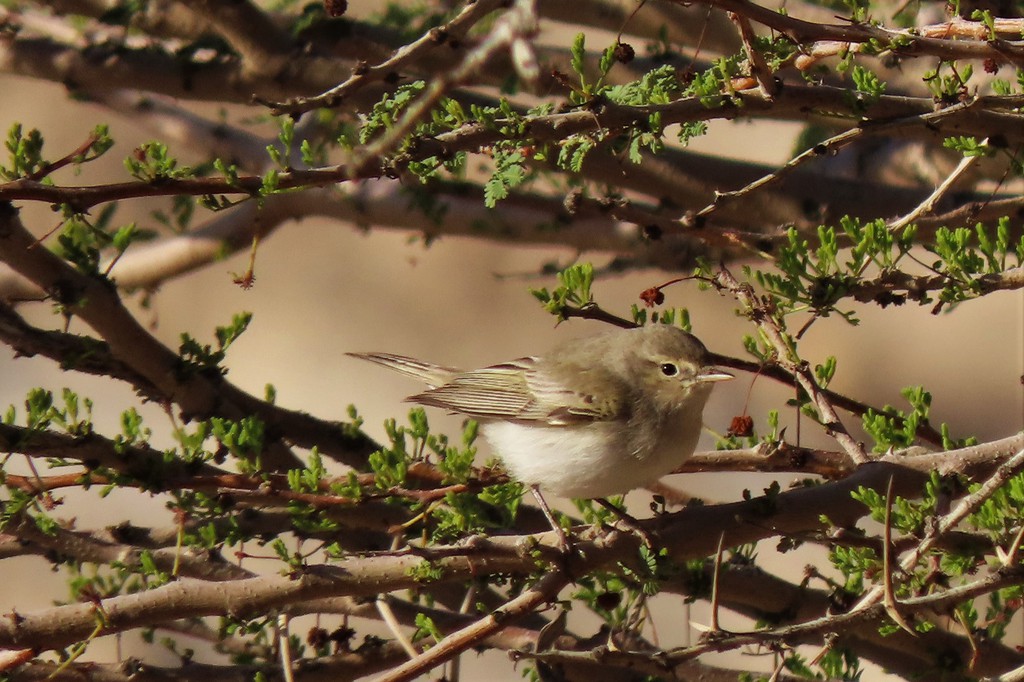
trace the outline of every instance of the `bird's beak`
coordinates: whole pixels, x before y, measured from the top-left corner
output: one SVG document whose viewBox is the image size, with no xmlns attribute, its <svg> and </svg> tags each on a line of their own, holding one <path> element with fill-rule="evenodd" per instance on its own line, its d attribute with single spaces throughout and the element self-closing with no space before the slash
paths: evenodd
<svg viewBox="0 0 1024 682">
<path fill-rule="evenodd" d="M 730 380 L 735 378 L 733 374 L 726 372 L 715 367 L 706 367 L 701 369 L 700 373 L 697 375 L 696 380 L 699 382 L 716 382 Z"/>
</svg>

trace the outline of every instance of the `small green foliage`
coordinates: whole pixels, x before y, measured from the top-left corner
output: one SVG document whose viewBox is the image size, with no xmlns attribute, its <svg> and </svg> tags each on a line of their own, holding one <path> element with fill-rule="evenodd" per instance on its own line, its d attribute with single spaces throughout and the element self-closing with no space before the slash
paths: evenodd
<svg viewBox="0 0 1024 682">
<path fill-rule="evenodd" d="M 171 156 L 166 145 L 159 142 L 149 142 L 143 144 L 136 149 L 131 156 L 125 158 L 124 164 L 129 174 L 143 182 L 154 183 L 175 179 L 194 177 L 196 173 L 194 169 L 186 166 L 179 167 L 177 159 Z"/>
<path fill-rule="evenodd" d="M 627 140 L 626 148 L 630 161 L 635 164 L 639 164 L 643 161 L 642 152 L 645 148 L 655 155 L 664 149 L 662 116 L 660 112 L 655 111 L 649 115 L 646 127 L 638 126 L 631 128 Z"/>
<path fill-rule="evenodd" d="M 326 471 L 321 457 L 315 447 L 311 452 L 306 467 L 302 469 L 293 469 L 288 471 L 288 481 L 289 487 L 293 492 L 304 493 L 316 493 L 320 491 L 320 485 L 326 475 Z"/>
<path fill-rule="evenodd" d="M 612 525 L 617 519 L 616 515 L 608 509 L 602 505 L 597 505 L 593 500 L 583 499 L 573 499 L 572 502 L 580 514 L 582 519 L 586 524 L 595 526 Z M 625 511 L 624 498 L 622 495 L 606 499 L 611 505 Z"/>
<path fill-rule="evenodd" d="M 577 134 L 567 137 L 560 145 L 556 162 L 559 167 L 577 173 L 582 172 L 584 160 L 589 152 L 596 147 L 596 142 L 589 134 Z"/>
<path fill-rule="evenodd" d="M 1008 96 L 1014 94 L 1013 88 L 1009 81 L 1002 79 L 994 79 L 991 83 L 992 92 L 999 96 Z"/>
<path fill-rule="evenodd" d="M 661 582 L 676 570 L 668 558 L 668 549 L 663 547 L 656 550 L 651 549 L 645 543 L 639 546 L 640 568 L 635 570 L 628 565 L 620 563 L 619 567 L 625 577 L 638 583 L 644 595 L 653 596 L 659 592 Z"/>
<path fill-rule="evenodd" d="M 325 510 L 319 509 L 313 505 L 291 500 L 287 506 L 293 530 L 303 534 L 318 535 L 338 532 L 341 526 L 338 522 L 330 518 Z M 333 551 L 334 556 L 339 557 L 344 556 L 344 551 L 336 547 Z"/>
<path fill-rule="evenodd" d="M 802 655 L 794 651 L 787 651 L 783 663 L 785 670 L 796 677 L 814 680 L 823 679 L 848 682 L 859 682 L 863 673 L 859 666 L 859 659 L 851 650 L 840 647 L 829 647 L 814 661 L 821 672 L 815 671 Z"/>
<path fill-rule="evenodd" d="M 841 5 L 848 10 L 850 21 L 857 23 L 864 23 L 868 18 L 868 14 L 871 8 L 871 4 L 869 0 L 841 0 Z"/>
<path fill-rule="evenodd" d="M 753 45 L 756 51 L 760 53 L 766 61 L 773 72 L 784 67 L 798 51 L 798 47 L 787 37 L 783 35 L 760 35 L 755 37 Z"/>
<path fill-rule="evenodd" d="M 359 133 L 358 139 L 361 144 L 366 144 L 374 138 L 394 126 L 401 114 L 427 86 L 423 80 L 398 86 L 394 92 L 384 96 L 372 109 Z"/>
<path fill-rule="evenodd" d="M 470 534 L 484 534 L 492 530 L 509 528 L 513 524 L 522 494 L 522 486 L 516 482 L 488 487 L 478 495 L 470 492 L 464 493 L 449 492 L 445 496 L 443 505 L 431 510 L 430 514 L 431 534 L 431 541 L 437 543 L 451 542 Z"/>
<path fill-rule="evenodd" d="M 305 568 L 305 558 L 299 551 L 292 551 L 282 539 L 279 537 L 272 540 L 269 545 L 279 559 L 288 566 L 291 571 L 300 572 Z"/>
<path fill-rule="evenodd" d="M 262 177 L 260 192 L 260 196 L 268 196 L 278 192 L 280 184 L 280 177 L 278 169 L 271 168 L 266 171 Z"/>
<path fill-rule="evenodd" d="M 572 265 L 558 273 L 559 286 L 553 291 L 549 292 L 547 288 L 531 289 L 533 296 L 544 305 L 545 310 L 562 320 L 566 319 L 565 311 L 569 306 L 579 308 L 592 303 L 593 299 L 591 288 L 594 276 L 594 270 L 591 262 Z"/>
<path fill-rule="evenodd" d="M 438 457 L 438 468 L 444 474 L 445 483 L 463 483 L 469 480 L 472 474 L 472 464 L 477 451 L 474 444 L 478 434 L 479 425 L 475 420 L 467 420 L 463 432 L 463 448 L 449 446 L 447 438 L 443 435 L 429 434 L 426 439 L 426 446 Z"/>
<path fill-rule="evenodd" d="M 493 208 L 503 199 L 508 198 L 510 190 L 524 183 L 529 176 L 525 163 L 526 158 L 516 144 L 497 144 L 493 149 L 494 171 L 490 178 L 484 183 L 484 204 L 489 208 Z"/>
<path fill-rule="evenodd" d="M 218 158 L 213 161 L 213 166 L 216 171 L 222 175 L 225 181 L 229 186 L 234 187 L 240 186 L 239 179 L 239 168 L 233 163 L 227 165 L 222 159 Z"/>
<path fill-rule="evenodd" d="M 870 70 L 860 65 L 855 65 L 851 71 L 851 75 L 856 91 L 862 95 L 864 99 L 858 100 L 863 104 L 871 104 L 878 100 L 884 93 L 886 87 L 886 83 Z"/>
<path fill-rule="evenodd" d="M 426 638 L 431 638 L 436 642 L 443 640 L 443 635 L 430 617 L 423 613 L 417 613 L 415 617 L 415 624 L 417 628 L 412 637 L 412 642 L 417 642 Z"/>
<path fill-rule="evenodd" d="M 640 107 L 655 104 L 667 104 L 675 100 L 680 94 L 682 89 L 676 69 L 670 65 L 661 65 L 644 74 L 640 79 L 625 84 L 609 87 L 604 94 L 611 101 L 624 105 Z"/>
<path fill-rule="evenodd" d="M 633 303 L 631 310 L 633 322 L 639 326 L 643 326 L 647 324 L 665 324 L 678 327 L 688 332 L 692 332 L 692 322 L 688 308 L 667 308 L 651 310 L 649 315 L 648 310 Z"/>
<path fill-rule="evenodd" d="M 217 347 L 215 348 L 209 344 L 201 344 L 187 333 L 181 334 L 181 342 L 179 348 L 179 354 L 182 364 L 182 370 L 187 374 L 194 372 L 215 372 L 219 374 L 226 374 L 227 370 L 219 366 L 225 358 L 227 350 L 233 342 L 237 340 L 247 328 L 252 318 L 252 313 L 244 312 L 233 316 L 231 324 L 224 326 L 218 326 L 215 330 L 215 335 L 217 339 Z"/>
<path fill-rule="evenodd" d="M 988 41 L 995 41 L 997 37 L 994 17 L 989 9 L 974 9 L 969 17 L 973 20 L 984 23 L 988 31 Z"/>
<path fill-rule="evenodd" d="M 444 576 L 444 569 L 429 560 L 424 559 L 408 567 L 406 573 L 408 576 L 421 583 L 429 583 L 441 580 Z"/>
<path fill-rule="evenodd" d="M 172 578 L 170 573 L 160 569 L 153 554 L 148 550 L 144 550 L 139 553 L 137 566 L 116 561 L 111 563 L 111 567 L 117 570 L 126 578 L 130 576 L 136 577 L 144 583 L 146 589 L 153 589 L 171 582 Z"/>
<path fill-rule="evenodd" d="M 579 79 L 580 85 L 578 89 L 571 92 L 569 96 L 570 103 L 579 104 L 585 104 L 594 98 L 605 94 L 609 89 L 604 83 L 606 77 L 616 63 L 616 51 L 619 47 L 619 43 L 613 43 L 607 46 L 602 53 L 598 63 L 598 78 L 592 82 L 588 77 L 586 70 L 586 57 L 585 34 L 577 33 L 570 48 L 570 65 L 573 72 Z"/>
<path fill-rule="evenodd" d="M 1024 475 L 1018 475 L 1012 478 L 985 501 L 974 514 L 969 517 L 970 523 L 976 528 L 988 534 L 998 546 L 1010 546 L 1020 526 L 1020 510 L 1024 509 Z M 978 484 L 973 484 L 969 487 L 972 492 L 978 488 Z"/>
<path fill-rule="evenodd" d="M 924 304 L 933 301 L 929 293 L 934 286 L 924 289 L 916 289 L 917 276 L 900 270 L 915 243 L 917 231 L 914 224 L 895 231 L 882 220 L 865 222 L 844 216 L 838 228 L 819 226 L 817 249 L 793 229 L 788 234 L 788 242 L 781 247 L 776 264 L 778 271 L 756 271 L 751 274 L 761 286 L 777 298 L 776 310 L 785 315 L 807 308 L 823 317 L 835 312 L 851 323 L 858 323 L 852 310 L 840 309 L 839 305 L 864 284 L 874 291 L 882 283 L 898 285 L 895 291 L 883 290 L 870 299 L 882 307 L 914 300 Z M 1009 223 L 1005 218 L 997 222 L 994 236 L 980 223 L 974 230 L 937 228 L 934 244 L 925 244 L 926 249 L 941 257 L 928 266 L 944 276 L 938 295 L 940 306 L 975 298 L 986 291 L 985 275 L 1000 275 L 1024 254 L 1024 238 L 1011 245 Z M 841 247 L 840 238 L 849 243 L 848 247 Z"/>
<path fill-rule="evenodd" d="M 890 522 L 893 530 L 912 535 L 921 533 L 934 513 L 940 493 L 943 488 L 943 482 L 937 472 L 932 472 L 931 478 L 923 496 L 920 500 L 909 500 L 897 495 L 893 499 Z M 870 488 L 860 487 L 850 495 L 868 507 L 872 520 L 884 524 L 886 515 L 886 502 L 884 494 Z"/>
<path fill-rule="evenodd" d="M 76 173 L 80 172 L 80 166 L 85 163 L 92 161 L 104 155 L 114 144 L 114 140 L 109 134 L 109 127 L 105 124 L 97 124 L 91 133 L 89 145 L 82 151 L 73 157 L 72 161 L 75 166 Z"/>
<path fill-rule="evenodd" d="M 62 392 L 65 408 L 61 415 L 59 422 L 68 434 L 79 436 L 84 436 L 93 432 L 92 415 L 93 401 L 88 398 L 80 399 L 76 393 L 65 387 Z"/>
<path fill-rule="evenodd" d="M 928 419 L 932 397 L 930 393 L 919 386 L 903 388 L 901 394 L 911 406 L 911 410 L 907 412 L 901 411 L 891 406 L 887 405 L 879 412 L 870 407 L 862 418 L 863 429 L 875 440 L 874 452 L 878 452 L 909 447 L 916 441 L 916 434 L 919 427 L 928 423 Z"/>
<path fill-rule="evenodd" d="M 25 135 L 21 123 L 14 123 L 8 131 L 5 146 L 10 156 L 9 165 L 0 165 L 0 178 L 11 181 L 31 176 L 48 164 L 42 157 L 43 137 L 37 129 L 32 129 Z"/>
<path fill-rule="evenodd" d="M 114 227 L 113 220 L 117 205 L 110 205 L 99 211 L 95 219 L 64 204 L 60 207 L 64 220 L 53 249 L 56 254 L 74 264 L 81 273 L 92 275 L 99 275 L 101 262 L 108 256 L 111 266 L 127 249 L 133 243 L 151 238 L 153 233 L 140 230 L 135 223 Z"/>
<path fill-rule="evenodd" d="M 364 423 L 364 419 L 359 414 L 355 405 L 349 404 L 346 409 L 346 413 L 349 418 L 349 422 L 343 422 L 342 427 L 344 435 L 350 438 L 358 438 L 362 436 L 362 427 Z"/>
<path fill-rule="evenodd" d="M 581 91 L 586 94 L 590 95 L 585 73 L 585 58 L 586 54 L 585 45 L 585 34 L 581 32 L 577 33 L 570 48 L 570 64 L 573 71 L 580 79 Z"/>
<path fill-rule="evenodd" d="M 375 476 L 375 484 L 378 489 L 386 490 L 394 486 L 400 486 L 404 484 L 411 456 L 407 448 L 406 436 L 409 430 L 405 427 L 398 426 L 394 419 L 389 419 L 384 422 L 385 431 L 391 446 L 382 448 L 369 455 L 368 463 Z"/>
<path fill-rule="evenodd" d="M 24 402 L 26 414 L 25 427 L 30 431 L 42 431 L 55 427 L 73 436 L 87 436 L 93 431 L 92 416 L 93 401 L 88 398 L 80 398 L 78 394 L 67 388 L 62 389 L 62 406 L 57 405 L 52 392 L 41 388 L 36 388 L 29 391 Z M 16 420 L 16 411 L 14 406 L 10 406 L 4 421 L 8 424 L 14 424 Z"/>
<path fill-rule="evenodd" d="M 263 451 L 265 438 L 265 427 L 263 422 L 255 416 L 247 416 L 238 421 L 214 417 L 210 420 L 212 436 L 219 442 L 220 446 L 234 457 L 238 458 L 243 469 L 250 469 L 259 470 L 259 458 Z"/>
<path fill-rule="evenodd" d="M 845 577 L 844 591 L 851 595 L 860 595 L 864 589 L 865 577 L 875 576 L 881 571 L 881 559 L 872 548 L 852 547 L 837 545 L 829 551 L 829 560 Z"/>
<path fill-rule="evenodd" d="M 812 252 L 808 241 L 793 227 L 787 233 L 788 242 L 780 248 L 776 263 L 779 273 L 757 270 L 752 274 L 760 286 L 780 299 L 779 311 L 784 314 L 794 311 L 803 306 L 809 307 L 819 316 L 826 317 L 835 312 L 852 324 L 857 324 L 857 319 L 851 311 L 839 310 L 836 306 L 846 295 L 852 280 L 849 269 L 839 262 L 838 238 L 835 229 L 823 226 L 818 229 L 819 248 Z"/>
<path fill-rule="evenodd" d="M 814 365 L 814 373 L 819 387 L 826 388 L 833 378 L 834 378 L 837 366 L 837 360 L 835 356 L 829 356 L 823 364 Z"/>
<path fill-rule="evenodd" d="M 289 116 L 278 117 L 279 129 L 278 139 L 280 143 L 280 146 L 273 144 L 267 145 L 266 149 L 270 157 L 279 168 L 285 171 L 291 170 L 291 165 L 290 160 L 292 156 L 294 138 L 295 122 L 293 118 Z"/>
<path fill-rule="evenodd" d="M 53 398 L 52 392 L 38 388 L 30 390 L 25 400 L 26 418 L 26 427 L 30 430 L 42 431 L 48 428 L 54 415 Z"/>
<path fill-rule="evenodd" d="M 697 97 L 703 106 L 709 109 L 718 108 L 724 105 L 727 101 L 722 94 L 726 87 L 725 80 L 719 68 L 712 67 L 702 72 L 697 73 L 685 91 L 683 95 Z"/>
<path fill-rule="evenodd" d="M 1010 241 L 1011 228 L 1008 218 L 1003 217 L 997 223 L 994 236 L 982 223 L 976 224 L 975 229 L 961 228 L 952 229 L 941 227 L 936 230 L 935 242 L 924 247 L 939 258 L 931 263 L 931 267 L 946 277 L 945 284 L 938 294 L 940 305 L 954 304 L 975 298 L 985 293 L 984 275 L 999 275 L 1009 267 L 1024 265 L 1024 235 L 1015 244 Z"/>
<path fill-rule="evenodd" d="M 987 157 L 991 156 L 995 153 L 995 149 L 986 142 L 978 141 L 977 138 L 970 136 L 952 136 L 944 139 L 943 146 L 948 149 L 951 149 L 960 153 L 965 157 Z"/>
<path fill-rule="evenodd" d="M 149 441 L 152 434 L 152 430 L 144 426 L 143 418 L 134 407 L 121 412 L 121 423 L 122 433 L 115 437 L 115 449 L 119 452 L 124 452 L 126 447 L 143 444 Z"/>
<path fill-rule="evenodd" d="M 204 448 L 206 440 L 209 436 L 211 428 L 209 422 L 201 421 L 193 423 L 191 432 L 183 427 L 174 430 L 173 435 L 180 448 L 178 452 L 173 454 L 186 462 L 205 462 L 214 456 Z"/>
<path fill-rule="evenodd" d="M 940 62 L 938 68 L 926 71 L 922 78 L 937 103 L 948 105 L 955 104 L 968 97 L 967 84 L 973 74 L 973 67 L 969 64 L 960 66 L 955 63 L 945 62 Z M 947 75 L 942 72 L 947 68 L 952 72 Z"/>
</svg>

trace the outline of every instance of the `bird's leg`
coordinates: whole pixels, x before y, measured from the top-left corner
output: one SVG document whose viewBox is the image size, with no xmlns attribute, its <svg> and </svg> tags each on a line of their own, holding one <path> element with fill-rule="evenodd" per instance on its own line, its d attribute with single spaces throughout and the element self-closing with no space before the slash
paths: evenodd
<svg viewBox="0 0 1024 682">
<path fill-rule="evenodd" d="M 543 497 L 539 489 L 539 485 L 531 484 L 529 487 L 539 506 L 558 538 L 561 550 L 564 554 L 568 554 L 571 550 L 572 546 L 569 538 L 564 529 L 557 521 L 554 517 L 550 508 Z"/>
<path fill-rule="evenodd" d="M 628 529 L 639 535 L 643 542 L 650 550 L 655 548 L 652 537 L 649 534 L 643 527 L 638 519 L 612 504 L 605 498 L 594 498 L 594 501 L 607 510 L 615 515 Z"/>
</svg>

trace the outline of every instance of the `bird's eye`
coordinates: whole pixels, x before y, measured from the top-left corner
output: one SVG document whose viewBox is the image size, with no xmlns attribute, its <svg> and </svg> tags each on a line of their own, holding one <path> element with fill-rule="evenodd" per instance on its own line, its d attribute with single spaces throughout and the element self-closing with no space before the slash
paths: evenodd
<svg viewBox="0 0 1024 682">
<path fill-rule="evenodd" d="M 662 363 L 659 368 L 662 374 L 667 377 L 672 377 L 676 376 L 679 372 L 678 366 L 673 363 Z"/>
</svg>

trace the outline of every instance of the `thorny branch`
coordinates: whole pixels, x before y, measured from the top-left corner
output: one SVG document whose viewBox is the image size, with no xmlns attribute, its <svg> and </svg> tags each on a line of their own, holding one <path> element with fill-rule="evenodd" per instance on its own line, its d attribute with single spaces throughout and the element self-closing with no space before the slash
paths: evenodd
<svg viewBox="0 0 1024 682">
<path fill-rule="evenodd" d="M 763 332 L 777 354 L 776 361 L 785 369 L 793 375 L 799 385 L 808 395 L 829 435 L 835 438 L 854 464 L 860 465 L 870 461 L 862 443 L 856 441 L 843 424 L 827 396 L 821 391 L 807 364 L 799 359 L 794 350 L 793 340 L 788 336 L 778 318 L 766 303 L 758 300 L 749 286 L 741 285 L 723 265 L 713 279 L 713 283 L 734 295 L 746 308 L 746 313 Z"/>
</svg>

